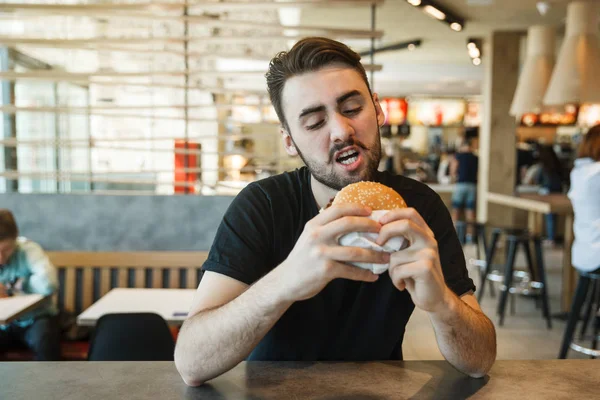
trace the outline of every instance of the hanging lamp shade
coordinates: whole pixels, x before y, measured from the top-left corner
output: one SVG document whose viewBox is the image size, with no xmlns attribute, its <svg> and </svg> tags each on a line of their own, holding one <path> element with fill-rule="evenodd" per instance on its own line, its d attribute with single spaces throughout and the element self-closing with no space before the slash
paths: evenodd
<svg viewBox="0 0 600 400">
<path fill-rule="evenodd" d="M 560 105 L 576 103 L 600 103 L 600 40 L 598 36 L 598 29 L 600 6 L 599 2 L 593 1 L 577 1 L 569 4 L 567 11 L 566 33 L 544 100 L 545 105 Z"/>
<path fill-rule="evenodd" d="M 543 99 L 552 75 L 555 59 L 556 36 L 555 31 L 552 27 L 537 25 L 529 28 L 528 33 L 528 38 L 525 61 L 519 79 L 513 100 L 510 110 L 510 114 L 520 118 L 523 114 L 530 113 L 540 113 L 543 103 Z"/>
</svg>

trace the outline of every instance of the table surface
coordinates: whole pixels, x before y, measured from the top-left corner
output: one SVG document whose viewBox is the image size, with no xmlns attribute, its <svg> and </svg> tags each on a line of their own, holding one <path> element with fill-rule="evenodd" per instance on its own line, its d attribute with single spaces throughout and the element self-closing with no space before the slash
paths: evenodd
<svg viewBox="0 0 600 400">
<path fill-rule="evenodd" d="M 511 195 L 495 193 L 487 193 L 487 201 L 491 203 L 522 209 L 528 211 L 543 213 L 556 213 L 565 214 L 572 213 L 573 211 L 572 205 L 567 195 L 563 194 L 550 194 L 546 195 L 534 194 L 527 194 Z"/>
<path fill-rule="evenodd" d="M 497 361 L 488 375 L 481 379 L 470 378 L 456 371 L 446 361 L 424 361 L 345 363 L 253 362 L 242 363 L 232 370 L 200 387 L 190 388 L 183 383 L 172 362 L 110 362 L 0 363 L 0 398 L 61 400 L 80 399 L 92 400 L 117 399 L 301 399 L 467 399 L 572 399 L 597 398 L 600 369 L 596 360 L 541 360 L 537 361 Z"/>
<path fill-rule="evenodd" d="M 152 312 L 160 315 L 170 324 L 176 325 L 183 323 L 192 304 L 196 289 L 157 289 L 115 288 L 110 291 L 78 316 L 77 323 L 83 326 L 93 326 L 101 316 L 111 313 L 125 313 Z"/>
<path fill-rule="evenodd" d="M 4 324 L 8 323 L 34 308 L 39 304 L 44 301 L 45 297 L 39 294 L 19 294 L 17 295 L 0 299 L 0 324 Z"/>
</svg>

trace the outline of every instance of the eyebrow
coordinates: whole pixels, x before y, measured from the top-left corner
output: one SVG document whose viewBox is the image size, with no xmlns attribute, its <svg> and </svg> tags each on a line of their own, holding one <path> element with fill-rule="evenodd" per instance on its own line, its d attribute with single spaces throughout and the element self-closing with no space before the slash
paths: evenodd
<svg viewBox="0 0 600 400">
<path fill-rule="evenodd" d="M 314 106 L 308 107 L 302 110 L 298 118 L 300 119 L 305 116 L 312 113 L 325 111 L 326 107 L 323 105 Z M 340 96 L 335 100 L 338 105 L 351 98 L 357 96 L 361 96 L 361 93 L 357 90 L 353 90 L 349 92 Z"/>
</svg>

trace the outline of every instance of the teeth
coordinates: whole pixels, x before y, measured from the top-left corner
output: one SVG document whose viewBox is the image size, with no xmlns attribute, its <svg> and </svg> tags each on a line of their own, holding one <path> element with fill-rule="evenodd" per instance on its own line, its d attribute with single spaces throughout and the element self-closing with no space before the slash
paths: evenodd
<svg viewBox="0 0 600 400">
<path fill-rule="evenodd" d="M 348 165 L 354 163 L 357 159 L 359 157 L 355 156 L 351 158 L 340 162 L 343 163 L 341 164 Z"/>
</svg>

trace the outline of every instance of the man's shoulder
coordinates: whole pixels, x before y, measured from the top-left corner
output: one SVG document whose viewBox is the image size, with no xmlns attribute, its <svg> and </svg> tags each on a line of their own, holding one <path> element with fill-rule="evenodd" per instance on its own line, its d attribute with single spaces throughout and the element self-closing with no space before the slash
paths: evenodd
<svg viewBox="0 0 600 400">
<path fill-rule="evenodd" d="M 32 252 L 43 252 L 43 250 L 42 246 L 32 240 L 29 239 L 25 237 L 22 236 L 17 238 L 17 249 L 20 250 L 25 253 Z"/>
<path fill-rule="evenodd" d="M 252 192 L 256 192 L 258 191 L 263 193 L 269 198 L 275 195 L 287 194 L 291 192 L 297 192 L 306 182 L 306 172 L 305 167 L 292 171 L 288 171 L 259 180 L 252 182 L 246 186 L 245 191 Z"/>
</svg>

